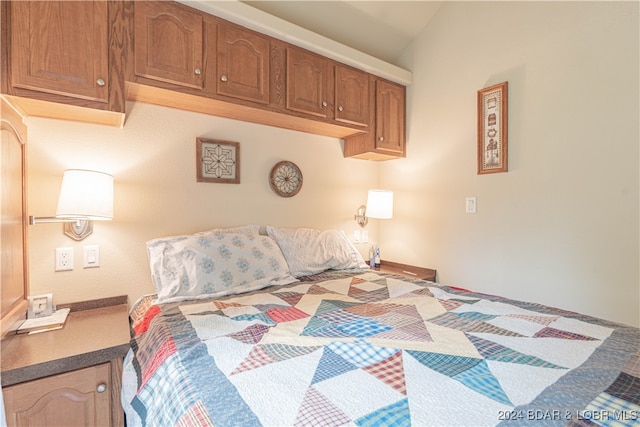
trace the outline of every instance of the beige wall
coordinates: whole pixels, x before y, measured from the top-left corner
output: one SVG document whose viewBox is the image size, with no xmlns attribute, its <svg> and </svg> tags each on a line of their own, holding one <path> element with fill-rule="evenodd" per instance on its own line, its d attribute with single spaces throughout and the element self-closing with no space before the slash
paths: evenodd
<svg viewBox="0 0 640 427">
<path fill-rule="evenodd" d="M 384 258 L 436 268 L 441 282 L 569 309 L 639 326 L 639 258 L 638 3 L 549 2 L 445 3 L 428 28 L 402 56 L 400 65 L 414 72 L 414 84 L 408 89 L 408 158 L 380 164 L 343 158 L 338 140 L 140 104 L 129 106 L 130 113 L 124 129 L 29 118 L 29 214 L 53 215 L 62 172 L 67 168 L 96 168 L 116 175 L 115 221 L 96 224 L 94 234 L 79 244 L 62 235 L 60 224 L 30 226 L 31 293 L 53 292 L 57 303 L 128 293 L 131 301 L 151 289 L 144 241 L 155 237 L 247 223 L 342 228 L 350 234 L 355 227 L 353 212 L 366 198 L 366 189 L 378 186 L 396 191 L 394 220 L 370 222 L 371 239 L 381 242 Z M 507 80 L 510 86 L 509 173 L 476 176 L 476 90 Z M 242 154 L 242 185 L 195 183 L 195 138 L 199 136 L 240 141 Z M 270 191 L 266 177 L 272 165 L 283 158 L 297 162 L 304 174 L 303 191 L 293 199 L 281 199 Z M 71 272 L 53 272 L 54 247 L 74 246 L 76 268 Z M 100 244 L 102 268 L 84 270 L 81 266 L 82 245 Z M 464 214 L 465 196 L 478 196 L 478 214 Z M 364 254 L 368 245 L 358 246 Z"/>
<path fill-rule="evenodd" d="M 639 265 L 639 39 L 637 2 L 446 2 L 421 36 L 405 51 L 400 65 L 414 72 L 414 83 L 408 90 L 408 158 L 386 163 L 381 168 L 381 185 L 396 190 L 396 217 L 381 228 L 381 239 L 390 258 L 437 268 L 441 282 L 569 309 L 633 325 L 640 326 Z M 509 173 L 477 176 L 476 172 L 476 90 L 505 81 L 509 82 Z M 465 196 L 477 196 L 478 214 L 465 214 Z"/>
<path fill-rule="evenodd" d="M 40 224 L 29 227 L 31 294 L 53 292 L 55 302 L 60 303 L 127 294 L 131 303 L 144 293 L 152 292 L 145 243 L 151 238 L 251 223 L 296 227 L 341 228 L 350 236 L 357 226 L 353 218 L 357 206 L 366 202 L 367 189 L 377 184 L 378 166 L 371 162 L 343 158 L 340 140 L 142 104 L 129 104 L 127 122 L 123 129 L 45 119 L 30 118 L 26 121 L 29 128 L 29 214 L 39 216 L 54 215 L 63 171 L 69 168 L 86 168 L 112 173 L 115 179 L 114 221 L 94 223 L 94 233 L 82 242 L 76 242 L 63 235 L 61 224 Z M 195 137 L 205 137 L 239 142 L 241 153 L 241 185 L 196 183 Z M 271 167 L 280 160 L 293 160 L 301 169 L 305 178 L 302 190 L 294 198 L 280 198 L 269 188 L 268 175 Z M 54 248 L 74 247 L 74 271 L 54 272 Z M 82 269 L 82 246 L 95 244 L 100 246 L 101 268 Z M 375 223 L 368 227 L 373 239 L 376 235 Z M 357 245 L 362 252 L 367 251 L 367 245 Z"/>
</svg>

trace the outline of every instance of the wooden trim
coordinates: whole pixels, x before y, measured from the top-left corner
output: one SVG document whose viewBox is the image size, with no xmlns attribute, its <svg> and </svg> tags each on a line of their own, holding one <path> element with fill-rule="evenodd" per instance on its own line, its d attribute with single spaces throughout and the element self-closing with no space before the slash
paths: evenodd
<svg viewBox="0 0 640 427">
<path fill-rule="evenodd" d="M 4 95 L 0 95 L 0 129 L 10 131 L 21 145 L 22 153 L 21 159 L 22 161 L 22 213 L 22 267 L 23 289 L 22 299 L 15 302 L 7 313 L 0 313 L 0 337 L 4 337 L 7 332 L 14 329 L 17 322 L 25 318 L 28 304 L 26 297 L 29 293 L 28 260 L 27 210 L 27 155 L 26 151 L 27 135 L 27 128 L 19 111 L 15 109 L 13 105 L 8 102 Z"/>
<path fill-rule="evenodd" d="M 381 271 L 393 273 L 425 280 L 436 281 L 436 270 L 432 269 L 384 260 L 380 260 L 380 269 Z"/>
<path fill-rule="evenodd" d="M 337 138 L 341 138 L 358 132 L 358 130 L 333 124 L 294 116 L 287 114 L 211 98 L 183 93 L 157 87 L 127 82 L 126 91 L 128 100 L 144 102 L 152 104 L 227 118 L 277 127 L 287 129 Z"/>
<path fill-rule="evenodd" d="M 57 307 L 58 309 L 65 308 L 69 308 L 72 312 L 113 306 L 118 305 L 127 304 L 128 299 L 127 295 L 122 295 L 118 296 L 104 298 L 84 301 L 65 304 L 58 304 Z"/>
<path fill-rule="evenodd" d="M 5 97 L 23 116 L 27 117 L 31 116 L 67 120 L 73 121 L 107 125 L 121 128 L 124 124 L 125 114 L 122 113 L 72 105 L 55 102 L 29 98 L 5 95 Z"/>
<path fill-rule="evenodd" d="M 124 412 L 121 401 L 122 380 L 123 364 L 123 359 L 120 358 L 110 360 L 111 382 L 111 416 L 112 426 L 125 426 L 125 419 Z"/>
</svg>

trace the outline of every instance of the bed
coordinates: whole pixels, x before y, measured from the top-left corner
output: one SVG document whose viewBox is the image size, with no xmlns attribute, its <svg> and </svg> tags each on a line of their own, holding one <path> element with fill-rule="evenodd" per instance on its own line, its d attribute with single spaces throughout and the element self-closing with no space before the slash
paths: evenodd
<svg viewBox="0 0 640 427">
<path fill-rule="evenodd" d="M 131 310 L 132 345 L 124 363 L 122 401 L 128 425 L 236 425 L 240 426 L 347 425 L 369 426 L 390 425 L 440 426 L 445 425 L 640 425 L 640 329 L 563 310 L 369 270 L 353 246 L 340 232 L 268 227 L 265 236 L 252 227 L 148 241 L 151 271 L 157 293 L 141 299 Z M 264 264 L 273 267 L 266 276 Z M 260 280 L 246 280 L 243 273 Z"/>
</svg>

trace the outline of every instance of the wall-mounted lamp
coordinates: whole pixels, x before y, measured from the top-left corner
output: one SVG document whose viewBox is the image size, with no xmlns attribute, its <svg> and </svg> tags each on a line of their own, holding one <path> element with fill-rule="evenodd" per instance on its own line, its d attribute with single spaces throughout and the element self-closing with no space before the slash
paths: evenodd
<svg viewBox="0 0 640 427">
<path fill-rule="evenodd" d="M 385 219 L 391 219 L 393 216 L 393 192 L 389 190 L 383 190 L 373 189 L 368 191 L 367 204 L 358 207 L 357 212 L 354 218 L 361 227 L 365 227 L 368 222 L 368 218 Z"/>
<path fill-rule="evenodd" d="M 111 220 L 113 216 L 113 176 L 101 172 L 85 170 L 66 170 L 64 173 L 55 217 L 29 217 L 29 224 L 60 222 L 64 224 L 64 234 L 75 240 L 82 240 L 92 233 L 93 227 L 92 220 Z"/>
</svg>

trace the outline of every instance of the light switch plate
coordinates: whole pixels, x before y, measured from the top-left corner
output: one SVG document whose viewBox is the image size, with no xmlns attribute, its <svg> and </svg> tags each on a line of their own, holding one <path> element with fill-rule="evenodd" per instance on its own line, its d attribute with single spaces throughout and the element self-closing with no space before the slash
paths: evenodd
<svg viewBox="0 0 640 427">
<path fill-rule="evenodd" d="M 466 213 L 475 213 L 477 212 L 477 208 L 476 197 L 474 196 L 469 196 L 471 197 L 466 197 Z"/>
<path fill-rule="evenodd" d="M 99 246 L 95 245 L 90 246 L 83 246 L 83 268 L 94 268 L 100 266 L 100 259 Z"/>
</svg>

